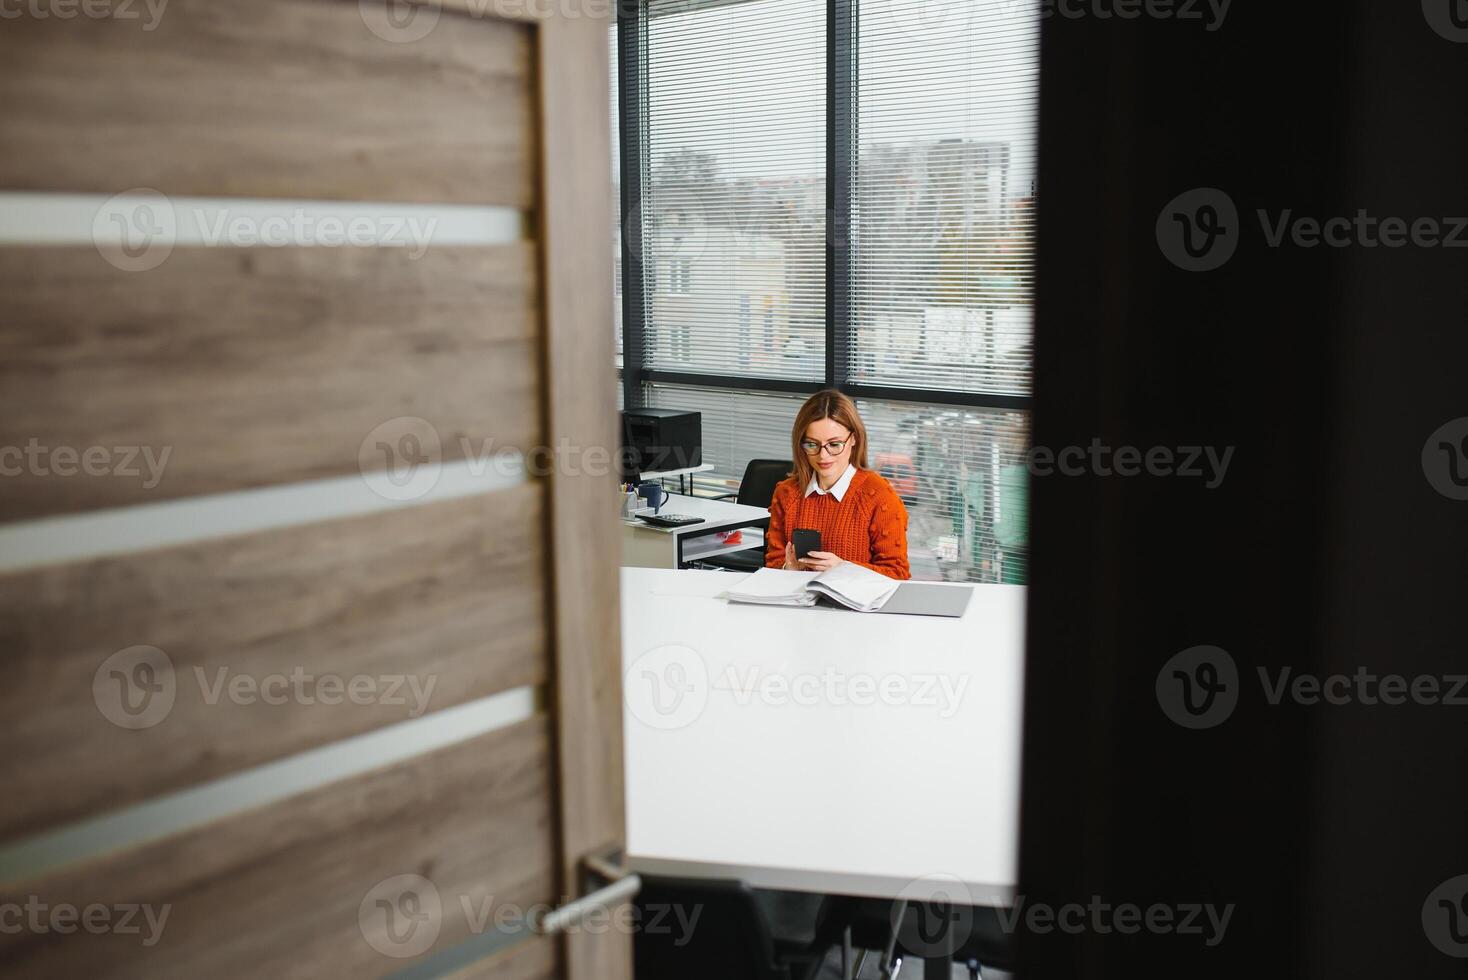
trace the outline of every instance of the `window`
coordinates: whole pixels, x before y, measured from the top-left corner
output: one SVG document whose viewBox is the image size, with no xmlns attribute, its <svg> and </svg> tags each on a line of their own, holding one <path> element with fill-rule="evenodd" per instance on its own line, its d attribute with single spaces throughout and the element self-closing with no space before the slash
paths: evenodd
<svg viewBox="0 0 1468 980">
<path fill-rule="evenodd" d="M 821 379 L 824 359 L 825 289 L 825 0 L 707 0 L 646 0 L 640 30 L 645 70 L 642 74 L 643 198 L 639 242 L 644 270 L 662 273 L 647 280 L 642 362 L 649 368 L 679 373 Z"/>
<path fill-rule="evenodd" d="M 859 13 L 855 158 L 853 169 L 850 346 L 851 379 L 873 385 L 1024 396 L 1028 394 L 1032 313 L 1032 225 L 1039 24 L 1021 4 L 961 2 L 915 6 L 907 0 L 862 0 Z"/>
<path fill-rule="evenodd" d="M 721 483 L 737 480 L 749 458 L 789 455 L 789 423 L 806 392 L 836 386 L 855 396 L 870 431 L 869 461 L 908 503 L 910 560 L 918 578 L 1021 582 L 1025 577 L 1032 316 L 1034 176 L 1039 17 L 1031 6 L 972 0 L 917 5 L 905 0 L 645 0 L 621 22 L 624 147 L 635 185 L 623 226 L 636 230 L 629 240 L 626 397 L 650 405 L 695 409 L 704 414 L 705 454 Z"/>
</svg>

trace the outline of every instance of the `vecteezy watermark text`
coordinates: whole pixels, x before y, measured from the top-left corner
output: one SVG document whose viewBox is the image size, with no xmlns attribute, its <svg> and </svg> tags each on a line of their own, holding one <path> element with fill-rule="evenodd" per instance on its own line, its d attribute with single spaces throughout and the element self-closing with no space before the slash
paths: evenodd
<svg viewBox="0 0 1468 980">
<path fill-rule="evenodd" d="M 1353 215 L 1320 217 L 1298 214 L 1293 208 L 1261 209 L 1254 211 L 1263 244 L 1269 248 L 1399 249 L 1468 248 L 1468 216 L 1380 216 L 1359 208 Z M 1155 233 L 1162 253 L 1173 264 L 1188 271 L 1203 272 L 1216 269 L 1229 262 L 1248 229 L 1230 195 L 1217 188 L 1195 188 L 1174 198 L 1159 213 Z"/>
<path fill-rule="evenodd" d="M 438 218 L 416 213 L 402 205 L 343 205 L 327 202 L 304 205 L 263 202 L 243 202 L 236 204 L 192 203 L 174 199 L 152 188 L 136 188 L 116 195 L 101 205 L 93 217 L 92 238 L 97 250 L 110 265 L 127 272 L 149 271 L 163 264 L 179 243 L 211 247 L 393 247 L 405 249 L 410 260 L 417 260 L 426 254 L 438 226 Z"/>
<path fill-rule="evenodd" d="M 48 446 L 33 437 L 23 446 L 0 446 L 0 477 L 13 477 L 25 474 L 38 477 L 109 476 L 127 478 L 142 478 L 143 489 L 155 489 L 161 481 L 173 447 L 131 446 Z"/>
<path fill-rule="evenodd" d="M 1256 666 L 1257 680 L 1265 703 L 1274 708 L 1286 703 L 1304 707 L 1361 705 L 1468 707 L 1468 674 L 1421 675 L 1379 674 L 1365 666 L 1358 666 L 1354 672 L 1322 675 L 1298 671 L 1288 665 L 1275 668 Z M 1223 723 L 1234 711 L 1244 691 L 1236 663 L 1230 653 L 1216 646 L 1194 646 L 1175 655 L 1161 668 L 1156 679 L 1156 693 L 1160 707 L 1171 720 L 1188 729 L 1208 729 Z"/>
<path fill-rule="evenodd" d="M 1035 22 L 1058 18 L 1065 20 L 1171 21 L 1194 26 L 1201 25 L 1206 32 L 1215 32 L 1223 26 L 1234 0 L 983 0 L 961 3 L 956 0 L 868 0 L 870 13 L 863 7 L 863 18 L 875 18 L 885 26 L 915 38 L 931 38 L 936 31 L 952 32 L 967 28 L 993 31 L 1005 22 L 1028 26 Z M 704 0 L 685 0 L 690 9 Z"/>
<path fill-rule="evenodd" d="M 998 921 L 1005 932 L 1012 934 L 1022 926 L 1029 933 L 1045 934 L 1055 931 L 1073 935 L 1089 932 L 1104 936 L 1113 932 L 1125 935 L 1143 933 L 1158 935 L 1202 936 L 1205 946 L 1214 947 L 1223 940 L 1235 908 L 1232 902 L 1220 908 L 1211 903 L 1153 903 L 1145 906 L 1131 902 L 1111 903 L 1093 895 L 1085 904 L 1075 902 L 1054 906 L 1043 903 L 1029 903 L 1022 894 L 1011 907 L 997 910 Z"/>
<path fill-rule="evenodd" d="M 0 0 L 0 19 L 11 20 L 19 18 L 69 20 L 79 17 L 95 20 L 142 21 L 142 31 L 149 32 L 156 30 L 170 0 Z"/>
<path fill-rule="evenodd" d="M 1088 446 L 1069 446 L 1058 449 L 1040 446 L 1033 447 L 1026 453 L 1026 466 L 1032 476 L 1045 477 L 1057 474 L 1070 477 L 1087 475 L 1133 477 L 1145 474 L 1156 477 L 1202 478 L 1206 489 L 1215 489 L 1222 483 L 1234 453 L 1234 447 L 1193 446 L 1140 448 L 1133 446 L 1110 447 L 1095 437 Z"/>
<path fill-rule="evenodd" d="M 317 673 L 298 666 L 261 675 L 234 671 L 226 665 L 207 669 L 195 665 L 190 673 L 197 687 L 199 703 L 210 708 L 223 702 L 244 706 L 257 704 L 336 707 L 341 705 L 402 707 L 407 718 L 418 718 L 427 711 L 437 682 L 437 675 L 391 674 L 361 674 L 346 676 L 334 673 Z M 135 730 L 153 727 L 166 719 L 188 686 L 181 684 L 171 658 L 158 647 L 139 645 L 116 651 L 99 666 L 93 677 L 93 697 L 100 714 L 118 727 Z"/>
<path fill-rule="evenodd" d="M 21 933 L 70 935 L 80 931 L 95 935 L 139 935 L 142 947 L 153 947 L 159 942 L 172 909 L 171 903 L 158 906 L 145 903 L 91 903 L 81 906 L 66 902 L 48 902 L 36 895 L 29 895 L 23 903 L 18 901 L 0 902 L 0 934 L 16 935 Z"/>
<path fill-rule="evenodd" d="M 491 894 L 459 894 L 449 903 L 435 883 L 424 876 L 409 873 L 392 876 L 373 885 L 359 903 L 358 922 L 363 939 L 376 951 L 391 958 L 412 958 L 432 949 L 449 915 L 461 920 L 470 934 L 478 936 L 490 931 L 513 935 L 522 934 L 554 910 L 550 904 L 525 905 L 499 901 Z M 685 946 L 691 939 L 704 909 L 702 905 L 655 903 L 638 906 L 626 903 L 609 908 L 596 905 L 563 929 L 564 933 L 598 935 L 615 932 L 627 935 L 638 933 L 670 936 L 674 946 Z"/>
<path fill-rule="evenodd" d="M 935 708 L 940 718 L 950 718 L 956 712 L 971 679 L 967 674 L 957 676 L 929 673 L 888 673 L 880 675 L 844 672 L 828 665 L 822 672 L 766 672 L 756 665 L 740 670 L 731 664 L 715 680 L 715 689 L 730 691 L 735 703 L 743 707 L 755 702 L 772 707 L 823 705 L 861 707 L 873 706 Z"/>
<path fill-rule="evenodd" d="M 644 651 L 625 671 L 623 689 L 630 715 L 649 727 L 664 730 L 681 729 L 697 721 L 712 696 L 729 697 L 737 707 L 759 706 L 780 709 L 826 705 L 841 708 L 908 708 L 935 712 L 943 719 L 955 715 L 969 687 L 970 676 L 921 671 L 872 673 L 846 671 L 829 664 L 819 671 L 767 671 L 756 665 L 741 668 L 731 664 L 712 676 L 701 654 L 685 645 L 670 644 Z"/>
<path fill-rule="evenodd" d="M 1131 935 L 1139 933 L 1201 937 L 1205 946 L 1213 947 L 1222 942 L 1236 907 L 1234 903 L 1221 906 L 1210 903 L 1176 902 L 1115 902 L 1094 894 L 1086 900 L 1056 904 L 1032 901 L 1022 894 L 1007 902 L 988 900 L 952 874 L 931 874 L 907 883 L 899 892 L 889 914 L 891 926 L 904 948 L 919 956 L 951 956 L 951 950 L 962 948 L 978 928 L 980 915 L 990 919 L 1006 936 L 1024 932 L 1040 935 L 1056 932 L 1074 935 L 1086 933 Z"/>
<path fill-rule="evenodd" d="M 1030 4 L 1038 8 L 1041 20 L 1057 16 L 1063 19 L 1128 20 L 1174 20 L 1184 22 L 1201 22 L 1206 32 L 1214 32 L 1223 27 L 1233 0 L 1018 0 L 1022 4 Z"/>
<path fill-rule="evenodd" d="M 489 473 L 504 477 L 531 476 L 598 477 L 635 471 L 640 467 L 635 448 L 577 444 L 563 437 L 553 446 L 508 447 L 498 445 L 493 438 L 476 440 L 463 435 L 446 447 L 435 424 L 417 416 L 400 416 L 381 423 L 365 436 L 359 446 L 359 470 L 365 483 L 378 495 L 391 500 L 417 499 L 432 491 L 440 479 L 445 459 L 456 455 L 471 476 L 479 477 Z M 671 454 L 670 469 L 693 464 L 676 451 Z"/>
</svg>

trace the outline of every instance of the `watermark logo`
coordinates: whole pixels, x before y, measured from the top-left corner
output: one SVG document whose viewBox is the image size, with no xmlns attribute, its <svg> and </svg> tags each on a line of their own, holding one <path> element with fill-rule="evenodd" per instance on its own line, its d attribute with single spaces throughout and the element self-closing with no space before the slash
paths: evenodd
<svg viewBox="0 0 1468 980">
<path fill-rule="evenodd" d="M 151 728 L 166 719 L 174 706 L 177 692 L 177 683 L 172 660 L 161 650 L 153 646 L 140 645 L 126 648 L 111 655 L 98 667 L 93 679 L 93 697 L 98 710 L 109 722 L 123 729 L 136 730 Z"/>
<path fill-rule="evenodd" d="M 1424 473 L 1429 483 L 1437 492 L 1450 499 L 1457 500 L 1468 500 L 1468 416 L 1448 422 L 1435 431 L 1427 440 L 1422 449 L 1421 462 Z"/>
<path fill-rule="evenodd" d="M 1468 0 L 1422 0 L 1422 7 L 1425 19 L 1434 32 L 1447 40 L 1457 43 L 1468 42 Z"/>
<path fill-rule="evenodd" d="M 1228 719 L 1237 705 L 1240 695 L 1240 684 L 1237 666 L 1232 657 L 1221 648 L 1206 645 L 1192 647 L 1173 656 L 1158 673 L 1155 686 L 1158 703 L 1166 716 L 1182 727 L 1198 730 L 1216 727 Z"/>
<path fill-rule="evenodd" d="M 94 216 L 92 233 L 95 246 L 106 262 L 123 271 L 130 272 L 148 271 L 158 267 L 171 255 L 177 238 L 177 215 L 171 200 L 161 192 L 148 188 L 135 188 L 116 195 L 103 204 Z"/>
<path fill-rule="evenodd" d="M 412 43 L 427 37 L 437 25 L 441 14 L 441 0 L 359 0 L 359 12 L 364 24 L 370 32 L 382 40 L 392 43 Z"/>
<path fill-rule="evenodd" d="M 900 890 L 889 914 L 891 927 L 903 947 L 919 958 L 947 957 L 966 943 L 974 931 L 974 908 L 979 904 L 966 884 L 954 876 L 943 874 L 933 874 L 914 880 Z"/>
<path fill-rule="evenodd" d="M 1468 875 L 1460 875 L 1442 883 L 1428 897 L 1423 906 L 1421 916 L 1424 931 L 1431 944 L 1448 956 L 1458 958 L 1468 958 Z"/>
<path fill-rule="evenodd" d="M 631 715 L 649 727 L 660 730 L 680 729 L 692 724 L 700 717 L 708 702 L 710 689 L 708 670 L 703 658 L 692 648 L 675 644 L 657 647 L 645 652 L 632 663 L 624 675 L 624 696 Z"/>
<path fill-rule="evenodd" d="M 359 448 L 359 469 L 365 482 L 372 491 L 385 499 L 401 501 L 418 499 L 430 492 L 438 483 L 442 468 L 442 444 L 436 428 L 427 420 L 412 416 L 402 416 L 387 421 L 373 429 L 364 439 Z"/>
<path fill-rule="evenodd" d="M 359 905 L 358 918 L 359 929 L 370 946 L 383 955 L 395 958 L 412 958 L 429 950 L 437 940 L 443 924 L 443 908 L 439 891 L 431 881 L 417 874 L 401 874 L 378 882 L 364 896 Z"/>
<path fill-rule="evenodd" d="M 1156 235 L 1159 246 L 1165 257 L 1175 265 L 1187 271 L 1204 272 L 1219 268 L 1231 259 L 1237 248 L 1241 235 L 1238 211 L 1230 196 L 1217 188 L 1198 188 L 1179 195 L 1163 208 L 1156 222 Z"/>
</svg>

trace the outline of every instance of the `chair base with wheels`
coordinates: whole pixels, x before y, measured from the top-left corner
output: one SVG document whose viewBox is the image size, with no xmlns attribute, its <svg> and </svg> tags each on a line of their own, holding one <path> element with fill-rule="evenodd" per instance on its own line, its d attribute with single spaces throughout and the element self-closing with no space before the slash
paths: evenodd
<svg viewBox="0 0 1468 980">
<path fill-rule="evenodd" d="M 951 909 L 897 900 L 831 896 L 823 903 L 817 919 L 816 941 L 830 947 L 839 945 L 842 950 L 843 980 L 854 980 L 869 952 L 880 955 L 880 975 L 885 980 L 896 977 L 905 961 L 931 959 L 931 949 L 922 938 L 931 933 L 922 929 L 922 916 L 932 916 L 935 920 L 952 919 Z M 953 951 L 943 958 L 945 978 L 952 973 L 948 963 L 956 962 L 967 966 L 971 980 L 981 979 L 983 967 L 1012 971 L 1014 967 L 1013 942 L 1002 928 L 997 909 L 975 906 L 958 919 L 963 923 Z"/>
</svg>

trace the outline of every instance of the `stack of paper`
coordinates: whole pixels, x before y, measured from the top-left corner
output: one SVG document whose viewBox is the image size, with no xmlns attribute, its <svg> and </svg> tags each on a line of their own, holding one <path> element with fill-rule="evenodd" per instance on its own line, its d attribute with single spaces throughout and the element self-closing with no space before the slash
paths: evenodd
<svg viewBox="0 0 1468 980">
<path fill-rule="evenodd" d="M 729 601 L 782 606 L 808 606 L 816 603 L 818 595 L 823 595 L 853 610 L 869 613 L 880 609 L 895 592 L 901 583 L 863 566 L 846 563 L 823 572 L 796 571 L 768 568 L 761 569 L 744 579 L 725 593 Z"/>
<path fill-rule="evenodd" d="M 863 566 L 847 562 L 823 572 L 805 586 L 808 591 L 821 593 L 856 611 L 869 612 L 880 609 L 899 587 L 900 582 Z"/>
<path fill-rule="evenodd" d="M 727 596 L 729 600 L 739 602 L 783 606 L 808 606 L 815 603 L 816 595 L 807 590 L 807 584 L 817 577 L 816 572 L 794 571 L 770 568 L 763 568 L 750 575 L 728 590 Z"/>
</svg>

